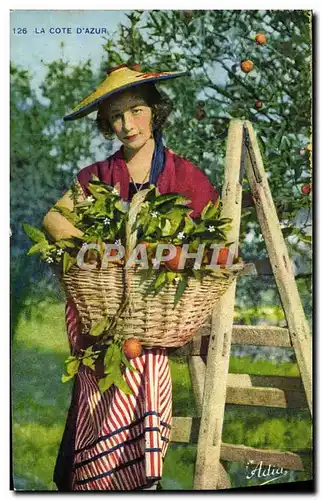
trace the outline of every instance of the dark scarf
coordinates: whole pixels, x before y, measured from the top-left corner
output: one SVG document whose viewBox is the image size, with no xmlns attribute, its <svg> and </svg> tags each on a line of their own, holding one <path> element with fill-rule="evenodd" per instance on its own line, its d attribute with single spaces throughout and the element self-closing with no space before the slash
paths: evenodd
<svg viewBox="0 0 322 500">
<path fill-rule="evenodd" d="M 164 169 L 165 165 L 165 153 L 162 134 L 162 130 L 155 130 L 153 136 L 154 134 L 155 146 L 154 151 L 152 159 L 149 181 L 150 184 L 157 185 L 158 178 Z"/>
</svg>

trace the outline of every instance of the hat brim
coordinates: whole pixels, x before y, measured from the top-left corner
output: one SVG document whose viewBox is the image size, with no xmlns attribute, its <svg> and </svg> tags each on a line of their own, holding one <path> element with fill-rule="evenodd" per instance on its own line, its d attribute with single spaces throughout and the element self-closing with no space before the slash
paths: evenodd
<svg viewBox="0 0 322 500">
<path fill-rule="evenodd" d="M 133 87 L 147 83 L 153 83 L 176 78 L 190 75 L 190 71 L 185 71 L 181 72 L 173 73 L 168 75 L 152 76 L 139 81 L 130 83 L 108 92 L 100 97 L 95 99 L 90 103 L 71 113 L 63 117 L 64 121 L 69 121 L 78 119 L 83 117 L 97 110 L 100 103 L 111 96 Z"/>
</svg>

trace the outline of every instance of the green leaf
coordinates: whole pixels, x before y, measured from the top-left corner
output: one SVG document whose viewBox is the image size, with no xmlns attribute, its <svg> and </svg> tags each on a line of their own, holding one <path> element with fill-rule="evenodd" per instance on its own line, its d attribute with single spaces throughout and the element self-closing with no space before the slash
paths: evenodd
<svg viewBox="0 0 322 500">
<path fill-rule="evenodd" d="M 113 373 L 114 375 L 120 371 L 121 359 L 121 347 L 114 343 L 110 346 L 110 348 L 113 344 L 113 350 L 112 348 L 109 355 L 106 354 L 104 360 L 104 373 Z"/>
<path fill-rule="evenodd" d="M 158 226 L 159 222 L 157 218 L 152 218 L 149 223 L 147 228 L 145 232 L 145 236 L 149 236 L 149 235 L 153 234 Z"/>
<path fill-rule="evenodd" d="M 163 219 L 161 225 L 162 236 L 170 236 L 173 232 L 171 222 L 167 219 Z"/>
<path fill-rule="evenodd" d="M 207 228 L 204 222 L 199 224 L 197 225 L 199 226 L 195 226 L 193 233 L 194 235 L 196 234 L 203 233 L 208 230 L 207 229 Z"/>
<path fill-rule="evenodd" d="M 77 357 L 75 356 L 70 356 L 65 360 L 65 364 L 66 364 L 73 360 L 77 360 Z"/>
<path fill-rule="evenodd" d="M 207 211 L 204 217 L 204 220 L 209 220 L 213 218 L 217 215 L 218 215 L 219 211 L 219 210 L 218 206 L 214 205 L 207 210 Z"/>
<path fill-rule="evenodd" d="M 68 375 L 74 376 L 77 372 L 80 364 L 80 360 L 76 359 L 75 360 L 71 360 L 71 361 L 67 363 L 66 368 Z"/>
<path fill-rule="evenodd" d="M 173 203 L 174 202 L 170 201 L 163 203 L 162 205 L 157 207 L 159 213 L 168 215 L 169 211 L 175 208 L 176 209 L 179 211 L 180 209 L 181 214 L 186 214 L 190 212 L 191 212 L 191 208 L 184 206 L 177 206 L 173 207 Z"/>
<path fill-rule="evenodd" d="M 181 203 L 189 203 L 190 201 L 185 197 L 181 195 L 173 193 L 168 193 L 170 194 L 165 194 L 158 197 L 155 201 L 154 205 L 159 208 L 159 206 L 167 202 L 171 201 L 172 203 L 172 207 L 174 203 L 180 204 Z"/>
<path fill-rule="evenodd" d="M 159 287 L 167 282 L 167 278 L 166 277 L 167 271 L 161 271 L 161 272 L 157 278 L 156 279 L 154 285 L 155 289 L 159 288 Z"/>
<path fill-rule="evenodd" d="M 138 371 L 130 362 L 127 358 L 122 348 L 121 355 L 121 360 L 124 365 L 131 371 L 134 372 L 138 372 Z"/>
<path fill-rule="evenodd" d="M 71 256 L 66 252 L 65 251 L 63 258 L 63 274 L 66 274 L 71 267 L 76 263 L 76 258 L 75 258 Z"/>
<path fill-rule="evenodd" d="M 110 322 L 108 318 L 109 317 L 104 317 L 104 318 L 93 325 L 89 333 L 92 336 L 97 336 L 101 335 L 104 331 L 109 326 Z"/>
<path fill-rule="evenodd" d="M 103 393 L 111 387 L 111 386 L 114 382 L 114 378 L 112 374 L 109 374 L 102 378 L 98 381 L 98 385 L 101 393 Z"/>
<path fill-rule="evenodd" d="M 177 276 L 178 273 L 170 271 L 167 271 L 166 274 L 166 280 L 171 283 Z"/>
<path fill-rule="evenodd" d="M 109 367 L 111 364 L 114 353 L 115 345 L 113 342 L 106 351 L 104 358 L 104 365 L 105 367 Z"/>
<path fill-rule="evenodd" d="M 73 375 L 67 375 L 63 374 L 61 378 L 61 382 L 64 383 L 65 383 L 70 380 L 75 376 Z"/>
<path fill-rule="evenodd" d="M 312 236 L 310 235 L 305 234 L 301 233 L 300 232 L 299 237 L 303 242 L 307 243 L 312 244 Z"/>
<path fill-rule="evenodd" d="M 22 226 L 24 231 L 31 240 L 37 243 L 43 241 L 47 241 L 45 234 L 42 231 L 31 225 L 26 223 L 22 224 Z"/>
<path fill-rule="evenodd" d="M 208 201 L 208 202 L 204 207 L 201 213 L 201 216 L 200 216 L 202 220 L 204 220 L 207 212 L 210 207 L 212 206 L 212 202 L 210 201 Z"/>
<path fill-rule="evenodd" d="M 114 384 L 127 395 L 133 395 L 133 392 L 128 385 L 124 379 L 121 373 L 122 372 L 118 372 L 114 378 Z"/>
<path fill-rule="evenodd" d="M 185 219 L 185 224 L 183 230 L 183 231 L 186 235 L 192 233 L 194 229 L 195 225 L 193 220 L 188 216 L 186 216 Z"/>
<path fill-rule="evenodd" d="M 89 183 L 88 185 L 88 189 L 93 196 L 98 200 L 98 199 L 102 199 L 105 201 L 104 191 L 100 188 L 101 187 L 93 184 L 94 183 Z"/>
<path fill-rule="evenodd" d="M 47 240 L 44 240 L 38 243 L 37 243 L 28 249 L 30 250 L 27 251 L 27 255 L 32 255 L 38 253 L 40 253 L 46 251 L 49 247 Z"/>
<path fill-rule="evenodd" d="M 56 242 L 56 245 L 60 248 L 75 248 L 75 246 L 76 246 L 74 242 L 68 239 L 61 239 Z"/>
<path fill-rule="evenodd" d="M 83 358 L 82 361 L 83 365 L 84 365 L 92 369 L 93 371 L 95 368 L 95 359 L 90 357 L 85 357 L 87 358 Z"/>
<path fill-rule="evenodd" d="M 129 204 L 126 201 L 122 200 L 117 200 L 115 204 L 115 206 L 120 212 L 124 214 L 128 212 L 129 208 Z"/>
<path fill-rule="evenodd" d="M 178 283 L 177 290 L 175 296 L 174 305 L 173 307 L 174 309 L 180 300 L 185 290 L 188 283 L 188 282 L 187 278 L 182 280 Z"/>
<path fill-rule="evenodd" d="M 282 228 L 282 233 L 285 238 L 286 238 L 292 234 L 294 230 L 294 228 L 292 227 L 284 227 L 286 228 Z"/>
</svg>

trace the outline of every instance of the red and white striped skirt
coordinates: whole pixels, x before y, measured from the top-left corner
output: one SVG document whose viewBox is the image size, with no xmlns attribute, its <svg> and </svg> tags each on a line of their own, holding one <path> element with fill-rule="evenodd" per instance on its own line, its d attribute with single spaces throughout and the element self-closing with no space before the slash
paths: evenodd
<svg viewBox="0 0 322 500">
<path fill-rule="evenodd" d="M 172 415 L 172 385 L 168 360 L 167 350 L 162 348 L 143 349 L 140 356 L 129 361 L 138 371 L 133 372 L 126 368 L 124 376 L 134 395 L 127 395 L 113 385 L 101 395 L 98 386 L 98 375 L 88 367 L 82 366 L 75 380 L 72 401 L 67 420 L 64 434 L 56 464 L 54 480 L 60 490 L 134 490 L 162 477 L 163 462 L 170 439 Z M 67 332 L 72 354 L 84 347 L 84 336 L 79 334 L 77 313 L 72 301 L 68 299 L 66 307 Z"/>
</svg>

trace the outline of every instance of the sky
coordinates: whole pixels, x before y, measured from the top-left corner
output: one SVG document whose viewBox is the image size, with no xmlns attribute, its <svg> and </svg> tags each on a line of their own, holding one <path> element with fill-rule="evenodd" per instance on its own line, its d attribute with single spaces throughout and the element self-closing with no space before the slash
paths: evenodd
<svg viewBox="0 0 322 500">
<path fill-rule="evenodd" d="M 10 60 L 17 65 L 30 70 L 34 85 L 37 86 L 43 79 L 46 69 L 42 61 L 49 62 L 57 59 L 62 56 L 72 64 L 82 63 L 89 59 L 92 59 L 94 69 L 98 68 L 104 52 L 102 48 L 104 41 L 103 37 L 116 31 L 118 23 L 126 21 L 126 11 L 90 10 L 86 11 L 66 10 L 11 10 L 10 15 Z M 91 28 L 95 28 L 99 33 L 91 33 Z M 88 33 L 83 32 L 88 27 Z M 64 41 L 64 48 L 60 46 Z"/>
</svg>

